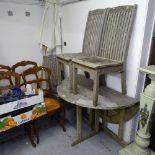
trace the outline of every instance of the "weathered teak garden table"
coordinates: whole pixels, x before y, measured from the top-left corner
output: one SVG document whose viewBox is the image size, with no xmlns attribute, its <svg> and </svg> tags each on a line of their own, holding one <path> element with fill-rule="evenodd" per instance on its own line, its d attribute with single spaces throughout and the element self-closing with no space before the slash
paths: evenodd
<svg viewBox="0 0 155 155">
<path fill-rule="evenodd" d="M 123 140 L 123 126 L 126 120 L 126 115 L 128 115 L 127 111 L 129 111 L 130 107 L 137 106 L 136 110 L 137 109 L 138 109 L 137 103 L 134 99 L 127 96 L 123 95 L 120 93 L 106 87 L 102 87 L 99 91 L 99 97 L 97 106 L 93 106 L 93 103 L 91 99 L 92 94 L 93 82 L 91 79 L 87 80 L 84 76 L 80 75 L 79 75 L 77 81 L 78 79 L 78 93 L 79 94 L 75 95 L 72 93 L 70 93 L 69 86 L 69 79 L 65 79 L 57 88 L 58 95 L 63 99 L 68 102 L 76 105 L 77 122 L 77 135 L 76 140 L 71 144 L 73 145 L 77 144 L 86 139 L 94 135 L 98 132 L 99 126 L 99 115 L 100 111 L 113 110 L 118 109 L 122 110 L 120 113 L 119 117 L 120 123 L 119 122 L 118 137 L 118 141 L 121 143 Z M 95 111 L 95 122 L 94 124 L 95 126 L 93 131 L 84 136 L 82 136 L 82 107 L 94 109 Z M 135 111 L 131 111 L 131 113 L 128 119 L 129 119 L 136 113 Z"/>
</svg>

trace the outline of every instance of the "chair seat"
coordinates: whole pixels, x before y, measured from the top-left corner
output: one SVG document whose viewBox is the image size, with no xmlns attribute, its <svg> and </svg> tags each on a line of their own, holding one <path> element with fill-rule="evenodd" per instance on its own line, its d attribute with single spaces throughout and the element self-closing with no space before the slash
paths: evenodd
<svg viewBox="0 0 155 155">
<path fill-rule="evenodd" d="M 115 66 L 119 66 L 123 65 L 123 63 L 118 61 L 113 60 L 104 58 L 102 57 L 96 57 L 91 56 L 91 57 L 75 58 L 74 57 L 72 61 L 75 63 L 88 67 L 95 69 L 107 67 L 113 66 L 111 67 Z"/>
<path fill-rule="evenodd" d="M 47 113 L 49 113 L 59 109 L 62 107 L 61 103 L 58 103 L 60 102 L 56 100 L 51 98 L 45 98 L 44 101 L 46 105 L 46 109 Z"/>
<path fill-rule="evenodd" d="M 81 58 L 87 56 L 83 53 L 68 53 L 64 54 L 59 54 L 58 53 L 57 58 L 67 61 L 72 61 L 73 58 Z"/>
</svg>

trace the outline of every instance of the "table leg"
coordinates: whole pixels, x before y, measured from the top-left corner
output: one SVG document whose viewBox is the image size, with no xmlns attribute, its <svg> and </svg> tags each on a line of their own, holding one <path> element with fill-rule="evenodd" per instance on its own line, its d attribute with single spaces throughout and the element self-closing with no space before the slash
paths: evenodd
<svg viewBox="0 0 155 155">
<path fill-rule="evenodd" d="M 98 132 L 99 130 L 99 116 L 97 108 L 95 111 L 95 131 Z"/>
<path fill-rule="evenodd" d="M 76 110 L 77 124 L 77 139 L 81 138 L 82 136 L 82 107 L 78 106 L 76 106 Z"/>
<path fill-rule="evenodd" d="M 121 143 L 123 139 L 123 129 L 125 121 L 124 119 L 125 115 L 125 108 L 121 110 L 120 111 L 120 122 L 118 130 L 118 139 L 119 143 Z"/>
<path fill-rule="evenodd" d="M 95 130 L 94 130 L 87 134 L 83 136 L 82 135 L 82 107 L 78 106 L 76 108 L 77 112 L 76 110 L 77 117 L 76 115 L 77 119 L 77 131 L 76 140 L 70 145 L 73 146 L 80 143 L 81 142 L 93 136 L 97 133 L 98 129 L 98 124 L 99 126 L 98 122 L 99 123 L 98 119 L 98 115 L 96 115 L 96 120 L 95 118 L 96 122 L 95 120 L 96 124 L 95 122 Z"/>
<path fill-rule="evenodd" d="M 103 131 L 105 131 L 107 126 L 106 117 L 107 119 L 107 111 L 105 110 L 104 109 L 103 114 L 102 123 Z"/>
<path fill-rule="evenodd" d="M 89 118 L 89 124 L 92 129 L 93 129 L 94 125 L 95 111 L 96 110 L 90 109 Z"/>
</svg>

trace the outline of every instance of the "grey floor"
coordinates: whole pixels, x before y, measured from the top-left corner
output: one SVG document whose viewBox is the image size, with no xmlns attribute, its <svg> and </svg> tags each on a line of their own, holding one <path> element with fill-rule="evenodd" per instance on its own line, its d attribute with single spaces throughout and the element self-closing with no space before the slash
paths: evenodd
<svg viewBox="0 0 155 155">
<path fill-rule="evenodd" d="M 21 129 L 12 133 L 6 134 L 2 136 L 4 137 L 0 137 L 1 139 L 6 137 L 12 137 L 10 140 L 4 143 L 0 143 L 0 155 L 118 155 L 118 152 L 121 148 L 121 146 L 119 145 L 113 140 L 102 132 L 99 132 L 98 134 L 91 138 L 73 147 L 71 147 L 71 143 L 73 140 L 76 133 L 75 123 L 75 119 L 73 115 L 70 115 L 68 112 L 67 117 L 73 118 L 72 119 L 67 119 L 72 121 L 67 121 L 66 126 L 67 131 L 63 132 L 61 127 L 49 118 L 45 118 L 39 122 L 38 121 L 40 128 L 40 142 L 37 146 L 36 148 L 33 148 L 30 143 L 27 137 L 22 134 Z M 84 124 L 84 128 L 85 132 L 88 130 L 86 126 Z M 15 134 L 19 137 L 14 138 Z"/>
</svg>

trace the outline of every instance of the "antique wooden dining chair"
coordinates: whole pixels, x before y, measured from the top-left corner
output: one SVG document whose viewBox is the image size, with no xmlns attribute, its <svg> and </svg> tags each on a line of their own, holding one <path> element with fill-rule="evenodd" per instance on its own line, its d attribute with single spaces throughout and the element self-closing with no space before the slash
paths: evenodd
<svg viewBox="0 0 155 155">
<path fill-rule="evenodd" d="M 56 114 L 59 115 L 59 118 L 57 118 L 58 122 L 61 126 L 63 129 L 63 131 L 67 131 L 66 130 L 64 126 L 65 120 L 65 110 L 63 105 L 57 100 L 52 97 L 52 93 L 51 82 L 50 77 L 51 79 L 51 70 L 49 68 L 41 66 L 37 67 L 30 68 L 23 72 L 22 75 L 24 82 L 25 86 L 27 84 L 36 84 L 36 88 L 38 89 L 42 89 L 44 93 L 44 101 L 46 105 L 46 109 L 47 115 L 52 115 Z M 34 75 L 35 76 L 35 80 L 34 77 L 32 80 L 27 77 L 32 76 L 30 75 Z M 39 76 L 41 71 L 42 73 L 43 71 L 43 76 Z"/>
<path fill-rule="evenodd" d="M 17 73 L 10 71 L 0 71 L 0 90 L 2 94 L 1 94 L 2 96 L 4 92 L 5 95 L 7 90 L 8 92 L 10 89 L 19 88 L 20 84 L 20 75 Z M 31 122 L 27 122 L 26 124 L 22 124 L 21 127 L 24 127 L 24 131 L 25 130 L 30 141 L 33 147 L 36 147 L 36 145 L 34 141 L 35 131 L 35 127 L 33 123 Z M 3 67 L 5 68 L 11 70 L 7 67 Z M 19 126 L 16 126 L 12 128 L 18 127 Z M 10 131 L 11 129 L 10 130 L 6 130 L 6 131 Z"/>
<path fill-rule="evenodd" d="M 20 81 L 19 74 L 14 72 L 8 71 L 0 71 L 0 89 L 1 91 L 6 90 L 13 89 L 14 88 L 18 88 L 19 86 L 19 81 L 20 83 L 19 79 Z"/>
<path fill-rule="evenodd" d="M 19 74 L 21 78 L 20 79 L 20 86 L 24 85 L 23 80 L 21 74 L 22 76 L 22 72 L 23 72 L 29 68 L 36 66 L 37 66 L 37 63 L 33 61 L 22 61 L 18 62 L 11 67 L 12 71 L 18 73 Z"/>
<path fill-rule="evenodd" d="M 11 71 L 11 67 L 9 66 L 5 66 L 7 65 L 0 64 L 0 71 L 6 71 L 4 72 Z M 11 85 L 12 84 L 13 85 L 12 81 L 13 80 L 9 79 Z M 8 78 L 10 78 L 9 76 Z"/>
<path fill-rule="evenodd" d="M 11 71 L 11 67 L 1 64 L 0 65 L 0 71 Z"/>
<path fill-rule="evenodd" d="M 105 27 L 103 27 L 102 31 L 98 53 L 96 55 L 98 56 L 92 56 L 81 58 L 75 58 L 71 61 L 73 61 L 73 91 L 75 95 L 77 92 L 77 69 L 81 69 L 88 72 L 93 75 L 94 81 L 92 100 L 92 105 L 96 106 L 98 102 L 98 98 L 99 80 L 100 75 L 104 75 L 114 73 L 121 73 L 122 93 L 126 95 L 126 63 L 127 55 L 130 39 L 132 29 L 136 13 L 137 8 L 137 4 L 132 6 L 121 6 L 109 9 L 109 10 L 106 22 Z"/>
<path fill-rule="evenodd" d="M 61 54 L 57 55 L 57 71 L 58 85 L 60 84 L 61 80 L 61 74 L 62 64 L 65 64 L 69 66 L 69 68 L 70 76 L 69 74 L 70 80 L 70 89 L 72 89 L 72 59 L 75 58 L 81 58 L 91 56 L 97 56 L 99 47 L 101 33 L 103 28 L 106 23 L 105 21 L 107 20 L 107 16 L 109 9 L 110 8 L 105 8 L 107 9 L 98 9 L 90 11 L 89 12 L 87 19 L 85 31 L 84 37 L 83 44 L 82 52 L 80 53 Z"/>
</svg>

